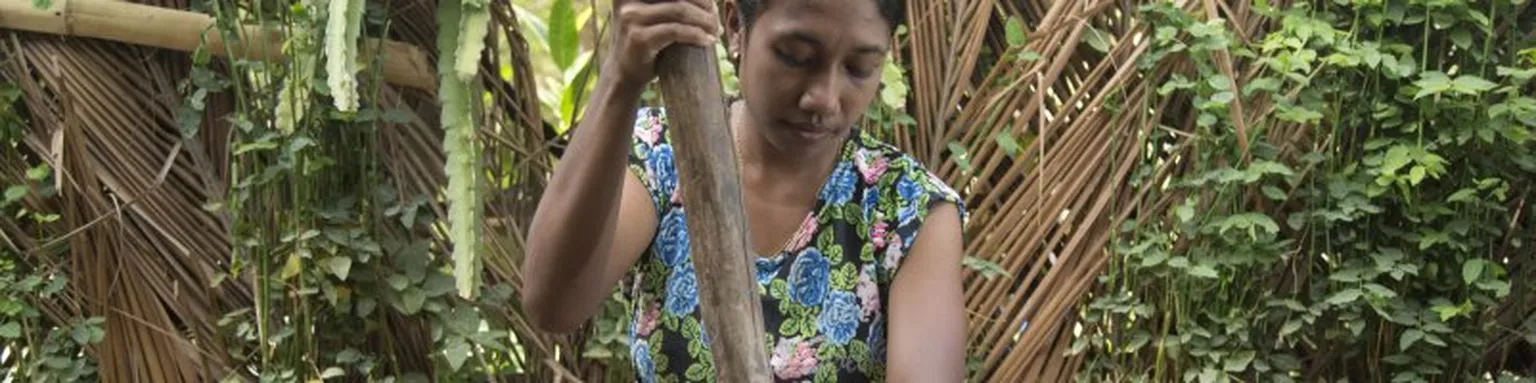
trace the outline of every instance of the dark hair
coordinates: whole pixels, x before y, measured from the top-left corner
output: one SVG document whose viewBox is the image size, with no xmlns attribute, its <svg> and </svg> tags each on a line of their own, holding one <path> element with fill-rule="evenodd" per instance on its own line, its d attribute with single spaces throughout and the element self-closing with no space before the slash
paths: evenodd
<svg viewBox="0 0 1536 383">
<path fill-rule="evenodd" d="M 898 26 L 903 24 L 905 19 L 905 0 L 874 0 L 880 12 L 892 31 L 895 31 Z M 736 0 L 739 20 L 744 30 L 749 30 L 762 9 L 767 7 L 770 0 Z"/>
</svg>

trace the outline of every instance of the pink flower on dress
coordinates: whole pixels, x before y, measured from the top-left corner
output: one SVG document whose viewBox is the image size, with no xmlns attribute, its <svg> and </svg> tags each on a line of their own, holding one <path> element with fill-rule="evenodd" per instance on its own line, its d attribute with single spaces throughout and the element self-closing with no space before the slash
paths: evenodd
<svg viewBox="0 0 1536 383">
<path fill-rule="evenodd" d="M 877 152 L 865 150 L 859 150 L 855 156 L 855 162 L 866 183 L 872 185 L 887 171 L 889 166 L 888 159 Z"/>
<path fill-rule="evenodd" d="M 658 304 L 652 302 L 637 320 L 637 334 L 641 337 L 648 337 L 657 326 L 659 322 L 660 312 L 660 308 Z"/>
<path fill-rule="evenodd" d="M 799 338 L 783 339 L 776 346 L 770 361 L 770 364 L 774 371 L 775 375 L 781 379 L 790 380 L 810 376 L 817 366 L 816 351 L 809 342 L 802 342 Z"/>
<path fill-rule="evenodd" d="M 640 130 L 640 137 L 648 145 L 655 145 L 661 138 L 662 125 L 659 119 L 651 115 L 644 123 L 644 125 Z"/>
<path fill-rule="evenodd" d="M 878 222 L 871 228 L 870 238 L 875 249 L 879 249 L 884 248 L 886 244 L 885 240 L 888 233 L 888 223 L 884 221 L 881 213 L 877 213 L 876 221 Z"/>
<path fill-rule="evenodd" d="M 818 222 L 813 216 L 809 216 L 802 222 L 801 229 L 795 233 L 791 243 L 787 251 L 796 252 L 807 246 L 813 237 L 818 227 Z"/>
<path fill-rule="evenodd" d="M 861 314 L 862 320 L 868 320 L 872 314 L 879 311 L 881 307 L 881 302 L 877 285 L 873 280 L 871 266 L 866 266 L 861 271 L 857 280 L 856 287 L 856 293 L 861 303 Z"/>
<path fill-rule="evenodd" d="M 901 235 L 893 233 L 888 241 L 891 245 L 885 248 L 884 267 L 889 270 L 895 270 L 902 256 L 902 251 L 901 246 L 898 245 L 902 243 Z"/>
</svg>

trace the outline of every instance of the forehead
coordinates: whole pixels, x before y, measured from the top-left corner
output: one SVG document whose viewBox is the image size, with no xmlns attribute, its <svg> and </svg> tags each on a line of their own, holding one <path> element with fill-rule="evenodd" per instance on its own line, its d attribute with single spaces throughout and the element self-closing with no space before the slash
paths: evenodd
<svg viewBox="0 0 1536 383">
<path fill-rule="evenodd" d="M 824 44 L 839 44 L 851 47 L 872 45 L 882 47 L 886 46 L 890 30 L 874 0 L 771 0 L 753 24 L 754 33 L 771 37 L 791 35 L 807 35 L 820 40 Z"/>
</svg>

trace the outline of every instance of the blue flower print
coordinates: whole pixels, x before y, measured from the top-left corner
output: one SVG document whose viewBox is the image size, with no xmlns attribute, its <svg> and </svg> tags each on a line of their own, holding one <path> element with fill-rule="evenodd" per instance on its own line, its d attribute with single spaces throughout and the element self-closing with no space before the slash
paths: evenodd
<svg viewBox="0 0 1536 383">
<path fill-rule="evenodd" d="M 766 286 L 771 283 L 771 280 L 776 276 L 782 257 L 777 256 L 773 258 L 757 258 L 755 262 L 756 270 L 756 279 L 759 285 Z"/>
<path fill-rule="evenodd" d="M 869 348 L 871 358 L 879 365 L 884 365 L 886 358 L 886 340 L 885 327 L 883 318 L 877 318 L 871 325 L 866 342 Z"/>
<path fill-rule="evenodd" d="M 687 263 L 680 267 L 675 267 L 667 280 L 665 305 L 668 312 L 675 315 L 691 315 L 696 308 L 698 303 L 697 281 L 694 267 L 691 263 Z"/>
<path fill-rule="evenodd" d="M 849 162 L 844 161 L 838 164 L 828 181 L 828 183 L 820 196 L 828 204 L 842 204 L 846 203 L 852 199 L 859 178 L 858 174 L 853 165 Z"/>
<path fill-rule="evenodd" d="M 922 193 L 922 189 L 920 185 L 908 178 L 903 178 L 897 185 L 899 195 L 902 202 L 902 206 L 898 213 L 898 219 L 901 224 L 906 224 L 916 217 L 918 205 L 922 203 L 919 198 Z"/>
<path fill-rule="evenodd" d="M 675 267 L 688 261 L 689 248 L 690 244 L 686 226 L 686 217 L 681 209 L 671 209 L 663 218 L 659 228 L 660 232 L 656 240 L 656 249 L 664 264 L 668 267 Z"/>
<path fill-rule="evenodd" d="M 791 288 L 790 296 L 794 301 L 806 306 L 816 306 L 821 304 L 828 291 L 830 278 L 830 264 L 817 248 L 808 248 L 799 254 L 791 267 L 789 281 Z"/>
<path fill-rule="evenodd" d="M 863 217 L 867 220 L 873 219 L 873 211 L 877 208 L 878 200 L 878 193 L 875 188 L 865 189 L 862 204 Z"/>
<path fill-rule="evenodd" d="M 657 381 L 655 366 L 650 354 L 648 342 L 644 340 L 637 340 L 631 344 L 631 355 L 634 362 L 639 380 L 645 383 L 653 383 Z"/>
<path fill-rule="evenodd" d="M 840 345 L 845 344 L 854 338 L 860 319 L 860 309 L 854 294 L 844 291 L 831 292 L 817 320 L 818 331 L 825 335 L 827 340 L 833 344 Z"/>
<path fill-rule="evenodd" d="M 655 185 L 659 192 L 666 194 L 674 191 L 677 182 L 674 164 L 673 151 L 670 144 L 661 144 L 655 146 L 653 151 L 647 159 L 647 166 L 651 172 Z"/>
</svg>

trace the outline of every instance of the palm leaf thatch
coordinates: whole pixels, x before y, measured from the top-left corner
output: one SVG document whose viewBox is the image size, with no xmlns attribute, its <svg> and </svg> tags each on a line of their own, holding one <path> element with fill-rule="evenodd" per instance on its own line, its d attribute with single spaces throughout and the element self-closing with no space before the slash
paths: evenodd
<svg viewBox="0 0 1536 383">
<path fill-rule="evenodd" d="M 978 378 L 993 382 L 1071 380 L 1083 356 L 1065 356 L 1076 334 L 1077 310 L 1112 257 L 1108 244 L 1117 228 L 1129 217 L 1153 214 L 1167 206 L 1146 200 L 1149 192 L 1175 171 L 1166 165 L 1134 185 L 1131 180 L 1140 162 L 1166 153 L 1147 153 L 1146 135 L 1160 124 L 1182 126 L 1193 123 L 1193 117 L 1165 99 L 1149 106 L 1147 96 L 1175 67 L 1164 65 L 1147 76 L 1135 66 L 1152 42 L 1135 16 L 1141 3 L 1106 0 L 997 2 L 981 0 L 945 2 L 910 1 L 910 68 L 916 126 L 896 134 L 901 145 L 935 166 L 936 172 L 964 192 L 973 219 L 967 225 L 967 253 L 997 264 L 1009 275 L 998 279 L 973 272 L 966 288 L 971 346 L 979 364 Z M 1217 7 L 1214 2 L 1175 1 L 1176 6 L 1231 18 L 1230 23 L 1253 34 L 1243 5 Z M 1021 22 L 1023 36 L 1008 36 L 1007 20 Z M 1157 113 L 1140 113 L 1137 104 Z"/>
<path fill-rule="evenodd" d="M 6 57 L 0 79 L 20 85 L 28 123 L 25 151 L 51 165 L 58 183 L 58 198 L 31 202 L 38 211 L 60 212 L 58 224 L 18 231 L 27 223 L 6 221 L 6 235 L 27 261 L 64 270 L 74 277 L 68 292 L 56 301 L 44 303 L 49 319 L 60 324 L 82 315 L 106 317 L 104 341 L 86 350 L 99 363 L 102 380 L 184 382 L 215 380 L 233 370 L 214 324 L 223 313 L 252 304 L 252 290 L 242 283 L 213 283 L 219 270 L 228 268 L 228 219 L 201 208 L 224 193 L 227 148 L 221 139 L 228 127 L 213 120 L 219 110 L 228 110 L 229 99 L 214 97 L 207 100 L 208 120 L 202 135 L 184 139 L 174 117 L 182 102 L 176 85 L 190 73 L 187 54 L 115 43 L 6 31 L 1 34 L 0 57 Z M 156 1 L 152 5 L 181 9 L 188 5 L 183 1 Z"/>
</svg>

